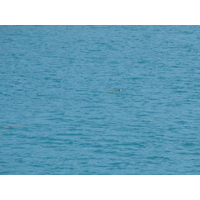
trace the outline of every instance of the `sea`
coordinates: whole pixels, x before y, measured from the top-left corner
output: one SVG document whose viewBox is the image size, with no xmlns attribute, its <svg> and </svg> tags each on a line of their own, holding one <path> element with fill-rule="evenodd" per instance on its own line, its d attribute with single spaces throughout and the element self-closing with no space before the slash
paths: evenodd
<svg viewBox="0 0 200 200">
<path fill-rule="evenodd" d="M 200 175 L 200 26 L 134 26 L 119 25 L 93 26 L 6 26 L 2 25 L 0 29 L 0 175 Z"/>
</svg>

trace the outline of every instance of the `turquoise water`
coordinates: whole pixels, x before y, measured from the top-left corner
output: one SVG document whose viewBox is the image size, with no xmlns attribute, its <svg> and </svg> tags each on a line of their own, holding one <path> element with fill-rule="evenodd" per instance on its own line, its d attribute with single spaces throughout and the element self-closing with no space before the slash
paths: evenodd
<svg viewBox="0 0 200 200">
<path fill-rule="evenodd" d="M 0 174 L 60 174 L 65 175 L 82 174 L 91 175 L 104 174 L 108 175 L 165 174 L 200 174 L 200 47 L 200 26 L 0 26 Z M 124 89 L 120 92 L 104 92 L 108 90 L 117 90 Z"/>
</svg>

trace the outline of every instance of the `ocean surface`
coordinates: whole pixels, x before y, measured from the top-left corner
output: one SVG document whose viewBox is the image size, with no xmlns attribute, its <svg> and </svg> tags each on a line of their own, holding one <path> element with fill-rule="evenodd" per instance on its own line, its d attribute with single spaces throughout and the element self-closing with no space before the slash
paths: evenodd
<svg viewBox="0 0 200 200">
<path fill-rule="evenodd" d="M 0 175 L 7 175 L 200 175 L 200 26 L 0 26 Z M 107 91 L 122 89 L 122 91 Z"/>
</svg>

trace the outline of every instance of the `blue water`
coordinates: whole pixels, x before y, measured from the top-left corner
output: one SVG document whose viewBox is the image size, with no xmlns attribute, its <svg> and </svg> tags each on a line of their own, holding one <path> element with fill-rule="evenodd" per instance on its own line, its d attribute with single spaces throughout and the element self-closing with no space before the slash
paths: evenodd
<svg viewBox="0 0 200 200">
<path fill-rule="evenodd" d="M 200 26 L 0 26 L 0 174 L 51 174 L 72 175 L 76 174 L 95 175 L 107 175 L 174 174 L 200 174 Z M 124 89 L 120 92 L 104 92 L 108 90 L 117 90 Z"/>
</svg>

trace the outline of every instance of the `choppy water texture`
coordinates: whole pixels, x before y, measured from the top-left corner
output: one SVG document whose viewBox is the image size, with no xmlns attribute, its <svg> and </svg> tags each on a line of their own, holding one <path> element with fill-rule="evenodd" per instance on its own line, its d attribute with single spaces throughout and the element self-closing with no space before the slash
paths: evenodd
<svg viewBox="0 0 200 200">
<path fill-rule="evenodd" d="M 153 174 L 200 174 L 200 41 L 200 26 L 0 26 L 0 147 L 0 174 L 85 174 L 89 175 L 102 174 Z M 123 89 L 118 92 L 106 92 L 104 91 Z"/>
</svg>

